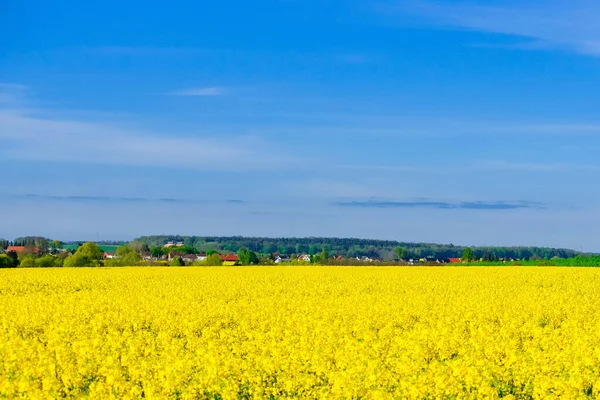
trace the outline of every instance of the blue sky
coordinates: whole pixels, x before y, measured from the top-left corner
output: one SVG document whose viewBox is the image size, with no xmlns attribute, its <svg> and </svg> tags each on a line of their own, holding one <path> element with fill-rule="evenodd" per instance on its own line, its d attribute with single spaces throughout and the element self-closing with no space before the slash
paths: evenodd
<svg viewBox="0 0 600 400">
<path fill-rule="evenodd" d="M 0 170 L 4 171 L 0 199 L 3 212 L 0 237 L 39 234 L 61 239 L 129 239 L 138 235 L 169 234 L 279 236 L 344 236 L 477 245 L 542 245 L 600 252 L 596 231 L 600 221 L 599 154 L 600 148 L 600 50 L 599 3 L 592 1 L 541 0 L 522 2 L 502 0 L 309 1 L 137 2 L 22 2 L 8 0 L 0 9 L 0 90 Z"/>
</svg>

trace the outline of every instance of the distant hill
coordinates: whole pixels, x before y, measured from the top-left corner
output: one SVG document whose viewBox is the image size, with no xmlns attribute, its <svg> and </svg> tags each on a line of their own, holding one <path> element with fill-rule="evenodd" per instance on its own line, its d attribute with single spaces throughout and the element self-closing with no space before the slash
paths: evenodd
<svg viewBox="0 0 600 400">
<path fill-rule="evenodd" d="M 418 258 L 430 256 L 441 258 L 460 257 L 466 247 L 449 244 L 419 243 L 349 238 L 321 238 L 317 237 L 293 238 L 241 237 L 242 236 L 222 237 L 200 236 L 157 235 L 140 237 L 134 240 L 143 242 L 150 246 L 163 246 L 169 242 L 182 242 L 188 246 L 192 246 L 203 252 L 210 250 L 229 252 L 236 252 L 243 247 L 262 254 L 280 253 L 287 254 L 298 254 L 302 253 L 315 254 L 320 252 L 324 247 L 328 249 L 329 254 L 347 257 L 360 257 L 364 256 L 380 258 L 384 260 L 394 260 L 394 248 L 401 247 L 405 250 L 405 257 Z M 477 258 L 488 255 L 498 258 L 531 259 L 531 258 L 548 259 L 555 257 L 565 258 L 574 257 L 582 253 L 573 250 L 536 247 L 479 247 L 475 246 L 471 248 Z"/>
</svg>

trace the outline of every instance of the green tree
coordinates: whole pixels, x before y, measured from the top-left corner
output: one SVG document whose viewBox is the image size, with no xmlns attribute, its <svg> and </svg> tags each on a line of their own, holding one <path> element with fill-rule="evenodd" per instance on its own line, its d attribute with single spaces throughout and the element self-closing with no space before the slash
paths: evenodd
<svg viewBox="0 0 600 400">
<path fill-rule="evenodd" d="M 81 246 L 77 249 L 76 254 L 78 253 L 82 256 L 88 257 L 92 260 L 96 260 L 98 261 L 103 259 L 103 253 L 99 246 L 92 242 L 86 242 Z"/>
<path fill-rule="evenodd" d="M 147 244 L 140 241 L 133 241 L 128 244 L 128 247 L 139 254 L 143 253 L 147 253 L 151 251 L 150 250 Z"/>
<path fill-rule="evenodd" d="M 245 248 L 240 248 L 237 254 L 238 254 L 239 262 L 243 265 L 247 265 L 258 264 L 259 262 L 257 255 L 252 251 L 249 250 Z"/>
<path fill-rule="evenodd" d="M 158 246 L 154 246 L 150 248 L 150 250 L 152 257 L 157 258 L 159 258 L 164 255 L 163 250 L 163 248 Z"/>
<path fill-rule="evenodd" d="M 121 266 L 135 266 L 140 265 L 141 257 L 137 252 L 133 251 L 131 251 L 120 259 L 119 259 Z"/>
<path fill-rule="evenodd" d="M 118 246 L 115 252 L 115 256 L 118 257 L 124 257 L 131 253 L 133 253 L 135 252 L 130 246 L 126 245 L 121 245 L 119 246 Z"/>
<path fill-rule="evenodd" d="M 95 267 L 100 265 L 103 258 L 103 253 L 99 247 L 99 246 L 92 242 L 86 242 L 78 248 L 76 252 L 72 255 L 66 258 L 64 262 L 64 267 Z"/>
<path fill-rule="evenodd" d="M 398 246 L 394 248 L 394 252 L 396 259 L 400 260 L 404 257 L 405 253 L 404 248 Z"/>
<path fill-rule="evenodd" d="M 319 256 L 319 261 L 317 262 L 326 262 L 329 258 L 329 254 L 328 250 L 326 246 L 324 246 Z"/>
<path fill-rule="evenodd" d="M 65 266 L 63 267 L 85 267 L 94 266 L 92 260 L 91 260 L 87 257 L 80 254 L 79 255 L 77 252 L 72 255 L 68 256 L 64 261 L 63 265 Z"/>
<path fill-rule="evenodd" d="M 462 257 L 462 261 L 469 262 L 473 261 L 474 259 L 474 254 L 472 249 L 470 248 L 466 248 L 463 250 Z"/>
<path fill-rule="evenodd" d="M 15 265 L 14 264 L 13 259 L 6 254 L 0 254 L 0 268 L 14 268 L 17 266 Z"/>
<path fill-rule="evenodd" d="M 206 256 L 208 257 L 204 260 L 204 264 L 208 266 L 218 266 L 222 265 L 222 261 L 220 255 L 217 253 L 213 252 L 213 253 Z"/>
<path fill-rule="evenodd" d="M 9 245 L 9 241 L 5 239 L 0 239 L 0 248 L 1 250 L 5 250 L 7 249 Z"/>
<path fill-rule="evenodd" d="M 19 266 L 22 268 L 35 268 L 36 266 L 36 259 L 34 256 L 28 255 L 22 259 Z"/>
<path fill-rule="evenodd" d="M 37 239 L 36 244 L 40 252 L 44 253 L 48 251 L 50 244 L 48 239 L 44 238 L 38 238 L 38 241 Z"/>
<path fill-rule="evenodd" d="M 46 268 L 55 267 L 56 265 L 56 258 L 51 255 L 47 254 L 35 260 L 35 266 L 37 267 Z"/>
<path fill-rule="evenodd" d="M 51 243 L 51 247 L 54 249 L 62 249 L 64 245 L 60 240 L 53 240 Z"/>
<path fill-rule="evenodd" d="M 184 266 L 185 264 L 182 258 L 180 257 L 175 257 L 171 260 L 170 265 L 173 266 Z"/>
<path fill-rule="evenodd" d="M 259 259 L 257 255 L 254 251 L 250 251 L 250 265 L 255 265 L 260 263 Z"/>
<path fill-rule="evenodd" d="M 19 257 L 16 251 L 8 251 L 6 254 L 7 257 L 11 260 L 10 263 L 10 268 L 15 268 L 19 266 Z"/>
</svg>

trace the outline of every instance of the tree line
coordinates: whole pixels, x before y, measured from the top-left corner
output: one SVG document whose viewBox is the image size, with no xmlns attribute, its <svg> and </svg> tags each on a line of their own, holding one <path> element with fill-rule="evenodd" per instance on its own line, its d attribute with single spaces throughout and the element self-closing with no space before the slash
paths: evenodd
<svg viewBox="0 0 600 400">
<path fill-rule="evenodd" d="M 236 253 L 241 247 L 260 254 L 305 254 L 314 255 L 319 254 L 325 247 L 329 254 L 342 256 L 346 258 L 367 257 L 390 261 L 398 259 L 395 249 L 399 247 L 403 249 L 403 258 L 459 258 L 463 256 L 463 251 L 469 247 L 450 244 L 418 243 L 348 238 L 321 238 L 317 237 L 301 238 L 276 238 L 231 236 L 233 237 L 158 235 L 140 237 L 134 240 L 152 246 L 161 247 L 170 242 L 183 244 L 196 249 L 200 252 L 205 252 L 211 249 L 219 251 Z M 491 257 L 495 259 L 550 259 L 554 257 L 565 258 L 573 258 L 581 253 L 573 250 L 538 247 L 477 247 L 470 247 L 474 258 Z"/>
</svg>

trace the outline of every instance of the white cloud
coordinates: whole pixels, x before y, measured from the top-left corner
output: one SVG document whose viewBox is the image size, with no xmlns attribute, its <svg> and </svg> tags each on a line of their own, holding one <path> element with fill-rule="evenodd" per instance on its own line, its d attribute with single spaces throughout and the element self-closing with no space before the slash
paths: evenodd
<svg viewBox="0 0 600 400">
<path fill-rule="evenodd" d="M 526 1 L 506 0 L 492 4 L 481 5 L 474 2 L 448 2 L 425 0 L 407 0 L 396 4 L 392 9 L 405 14 L 421 16 L 436 24 L 461 27 L 482 31 L 532 38 L 534 43 L 530 48 L 538 48 L 547 47 L 564 48 L 587 54 L 600 55 L 600 24 L 596 21 L 600 11 L 600 2 L 593 0 L 566 0 Z M 520 45 L 522 49 L 528 47 Z"/>
<path fill-rule="evenodd" d="M 242 165 L 246 168 L 267 168 L 285 161 L 267 155 L 268 144 L 255 137 L 241 136 L 215 137 L 184 137 L 141 129 L 124 128 L 109 124 L 63 119 L 54 119 L 39 116 L 31 110 L 18 110 L 0 109 L 0 140 L 3 144 L 0 148 L 0 155 L 5 159 L 29 161 L 83 163 L 113 165 L 171 167 L 193 169 L 227 169 L 238 168 Z"/>
<path fill-rule="evenodd" d="M 194 88 L 184 89 L 166 93 L 167 95 L 182 96 L 217 96 L 225 94 L 226 92 L 225 88 L 221 87 L 205 87 L 203 88 Z"/>
<path fill-rule="evenodd" d="M 9 104 L 13 104 L 21 103 L 24 99 L 29 89 L 27 86 L 21 84 L 9 83 L 4 83 L 0 82 L 0 104 L 5 103 Z"/>
<path fill-rule="evenodd" d="M 532 172 L 549 172 L 572 171 L 596 171 L 600 170 L 600 165 L 582 164 L 569 164 L 559 163 L 553 164 L 529 162 L 517 162 L 497 160 L 481 160 L 474 162 L 471 166 L 471 168 L 482 170 L 511 171 Z"/>
<path fill-rule="evenodd" d="M 558 134 L 583 134 L 600 133 L 600 124 L 588 123 L 574 123 L 570 124 L 566 123 L 547 123 L 543 124 L 519 124 L 503 126 L 499 126 L 494 130 L 503 131 L 512 131 L 525 133 Z"/>
<path fill-rule="evenodd" d="M 202 48 L 184 47 L 155 47 L 133 46 L 101 46 L 97 47 L 88 47 L 82 48 L 86 53 L 110 56 L 165 56 L 186 55 L 190 55 L 206 53 L 208 51 Z"/>
</svg>

